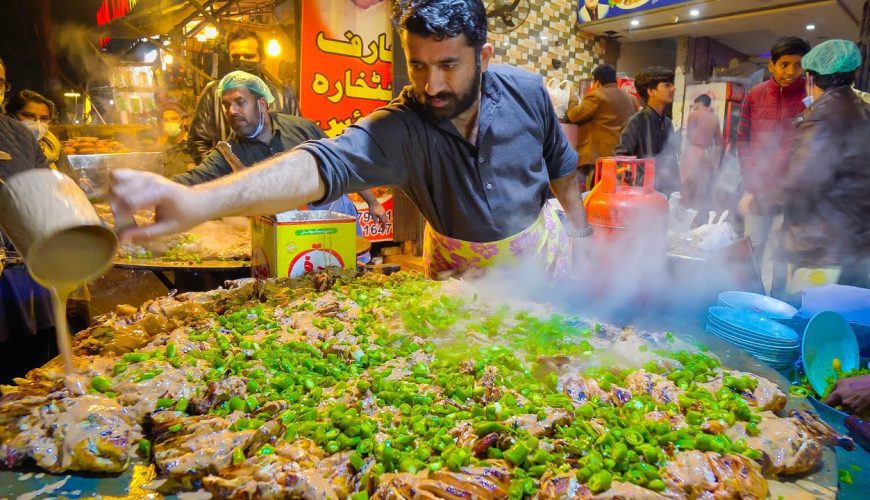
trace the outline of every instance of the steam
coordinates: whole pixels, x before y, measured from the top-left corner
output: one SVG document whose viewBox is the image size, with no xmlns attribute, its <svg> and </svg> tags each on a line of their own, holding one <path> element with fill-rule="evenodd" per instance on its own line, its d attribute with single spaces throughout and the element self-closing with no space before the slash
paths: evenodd
<svg viewBox="0 0 870 500">
<path fill-rule="evenodd" d="M 740 271 L 736 265 L 723 259 L 695 260 L 667 256 L 667 237 L 661 225 L 646 214 L 640 214 L 613 238 L 602 244 L 599 236 L 574 240 L 572 271 L 568 279 L 555 281 L 531 259 L 525 259 L 514 266 L 488 269 L 481 277 L 470 282 L 469 287 L 484 301 L 511 304 L 535 303 L 548 305 L 555 311 L 600 321 L 620 324 L 667 315 L 685 316 L 687 311 L 702 311 L 715 300 L 719 291 L 738 288 Z"/>
<path fill-rule="evenodd" d="M 67 62 L 70 68 L 77 70 L 83 79 L 102 77 L 108 74 L 108 69 L 121 61 L 119 57 L 100 51 L 99 46 L 99 41 L 94 35 L 92 30 L 82 25 L 69 24 L 57 25 L 55 32 L 56 42 L 59 57 Z"/>
</svg>

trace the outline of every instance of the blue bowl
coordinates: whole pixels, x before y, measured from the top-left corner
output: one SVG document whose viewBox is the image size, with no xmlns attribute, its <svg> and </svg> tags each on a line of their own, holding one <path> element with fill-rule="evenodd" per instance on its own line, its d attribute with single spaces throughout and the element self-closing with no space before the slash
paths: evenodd
<svg viewBox="0 0 870 500">
<path fill-rule="evenodd" d="M 743 331 L 747 336 L 755 339 L 785 343 L 797 342 L 800 338 L 795 331 L 769 318 L 748 310 L 741 310 L 718 306 L 713 306 L 708 309 L 709 318 L 718 322 L 729 326 L 731 330 Z"/>
<path fill-rule="evenodd" d="M 779 300 L 763 295 L 748 292 L 738 291 L 727 291 L 721 293 L 718 297 L 719 303 L 727 307 L 735 309 L 752 311 L 770 319 L 785 320 L 790 319 L 796 315 L 798 310 L 789 304 Z"/>
<path fill-rule="evenodd" d="M 859 349 L 856 337 L 852 329 L 842 316 L 829 310 L 815 315 L 807 325 L 804 333 L 802 347 L 803 366 L 810 383 L 817 394 L 823 394 L 827 384 L 826 378 L 837 376 L 832 364 L 837 357 L 841 363 L 841 372 L 846 372 L 857 369 L 860 365 Z"/>
</svg>

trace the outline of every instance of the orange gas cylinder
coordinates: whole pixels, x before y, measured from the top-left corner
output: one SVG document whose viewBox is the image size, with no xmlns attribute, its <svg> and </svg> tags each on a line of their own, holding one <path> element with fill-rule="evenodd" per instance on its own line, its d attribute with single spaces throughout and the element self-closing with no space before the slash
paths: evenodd
<svg viewBox="0 0 870 500">
<path fill-rule="evenodd" d="M 584 200 L 588 222 L 593 228 L 593 240 L 602 244 L 614 243 L 617 239 L 632 238 L 627 234 L 637 234 L 639 239 L 633 243 L 644 245 L 651 249 L 663 248 L 666 237 L 669 206 L 666 196 L 654 190 L 655 176 L 655 160 L 630 157 L 606 157 L 597 159 L 595 177 L 597 183 Z M 642 168 L 643 182 L 641 186 L 634 185 L 638 175 L 638 167 Z"/>
</svg>

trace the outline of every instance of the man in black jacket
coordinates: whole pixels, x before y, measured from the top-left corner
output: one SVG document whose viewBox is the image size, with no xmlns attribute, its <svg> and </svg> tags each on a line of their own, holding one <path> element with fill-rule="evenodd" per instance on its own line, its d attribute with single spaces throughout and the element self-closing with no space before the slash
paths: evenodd
<svg viewBox="0 0 870 500">
<path fill-rule="evenodd" d="M 22 376 L 29 370 L 46 362 L 57 353 L 53 332 L 54 319 L 51 310 L 48 291 L 34 282 L 24 266 L 0 268 L 0 383 L 10 383 L 12 378 Z M 48 168 L 48 163 L 32 132 L 20 122 L 8 116 L 0 115 L 0 180 L 4 180 L 15 174 L 35 168 Z M 7 82 L 4 62 L 0 59 L 0 105 L 11 86 Z M 8 238 L 0 230 L 0 257 L 16 252 Z M 0 191 L 4 185 L 0 183 Z"/>
<path fill-rule="evenodd" d="M 263 71 L 264 47 L 262 39 L 255 31 L 240 29 L 229 33 L 227 40 L 228 53 L 233 70 L 239 70 L 261 77 L 266 83 L 275 99 L 269 110 L 299 116 L 298 104 L 295 94 L 291 88 L 269 80 Z M 218 81 L 213 81 L 206 85 L 198 100 L 188 137 L 190 153 L 195 163 L 200 163 L 219 141 L 226 141 L 232 130 L 222 111 L 220 98 L 218 94 Z"/>
<path fill-rule="evenodd" d="M 674 138 L 672 121 L 665 115 L 666 106 L 673 103 L 675 90 L 674 83 L 674 71 L 661 67 L 655 66 L 643 69 L 635 78 L 635 86 L 644 103 L 644 107 L 630 118 L 621 133 L 619 144 L 614 149 L 614 155 L 633 156 L 640 158 L 654 158 L 656 162 L 655 174 L 656 178 L 655 189 L 667 195 L 680 189 L 680 183 L 677 159 L 677 149 Z M 637 185 L 643 181 L 643 171 L 638 174 Z"/>
</svg>

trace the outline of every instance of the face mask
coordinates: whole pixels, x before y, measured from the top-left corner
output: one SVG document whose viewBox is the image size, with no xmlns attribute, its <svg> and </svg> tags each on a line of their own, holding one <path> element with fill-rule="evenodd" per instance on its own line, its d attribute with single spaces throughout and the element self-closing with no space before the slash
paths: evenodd
<svg viewBox="0 0 870 500">
<path fill-rule="evenodd" d="M 241 71 L 259 76 L 262 72 L 261 66 L 258 62 L 242 60 L 240 58 L 239 60 L 233 59 L 231 63 L 232 70 Z"/>
<path fill-rule="evenodd" d="M 181 124 L 177 122 L 165 122 L 163 128 L 166 135 L 173 138 L 178 136 L 181 132 Z"/>
<path fill-rule="evenodd" d="M 249 139 L 254 139 L 259 136 L 263 129 L 265 124 L 265 116 L 260 110 L 260 105 L 257 101 L 257 108 L 259 117 L 259 121 L 258 126 L 255 131 L 251 134 L 246 137 Z"/>
<path fill-rule="evenodd" d="M 806 97 L 802 99 L 804 106 L 808 108 L 809 107 L 813 104 L 814 100 L 814 99 L 812 95 L 807 95 Z"/>
<path fill-rule="evenodd" d="M 42 122 L 36 121 L 23 121 L 22 123 L 31 131 L 34 136 L 35 140 L 38 142 L 44 137 L 48 130 L 48 126 Z"/>
</svg>

